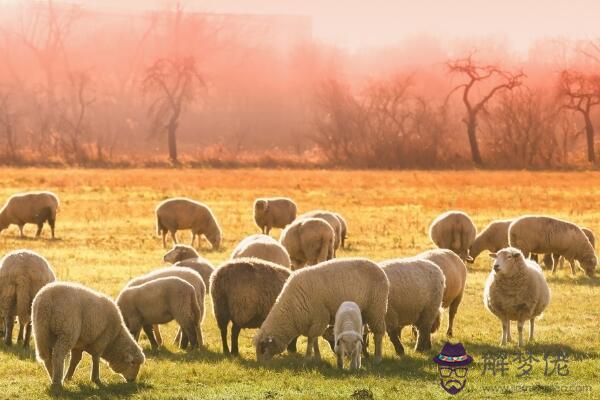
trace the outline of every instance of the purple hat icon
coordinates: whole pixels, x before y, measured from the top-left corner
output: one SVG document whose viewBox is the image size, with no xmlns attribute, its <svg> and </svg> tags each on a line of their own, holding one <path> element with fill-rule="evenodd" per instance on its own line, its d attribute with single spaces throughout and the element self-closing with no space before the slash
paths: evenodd
<svg viewBox="0 0 600 400">
<path fill-rule="evenodd" d="M 462 343 L 453 344 L 446 342 L 441 351 L 440 354 L 433 358 L 433 361 L 438 364 L 444 366 L 451 367 L 455 366 L 456 367 L 469 365 L 474 360 L 471 356 L 467 354 L 465 349 Z"/>
</svg>

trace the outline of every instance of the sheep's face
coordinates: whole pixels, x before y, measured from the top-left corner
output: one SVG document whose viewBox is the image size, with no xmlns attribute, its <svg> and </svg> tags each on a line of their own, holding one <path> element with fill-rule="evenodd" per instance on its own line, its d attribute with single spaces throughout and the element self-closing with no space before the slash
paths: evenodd
<svg viewBox="0 0 600 400">
<path fill-rule="evenodd" d="M 173 264 L 180 261 L 191 258 L 198 257 L 198 253 L 190 246 L 178 244 L 174 245 L 172 249 L 164 255 L 164 261 Z"/>
<path fill-rule="evenodd" d="M 221 241 L 221 234 L 217 229 L 215 232 L 208 234 L 205 235 L 207 239 L 211 244 L 213 250 L 219 250 L 220 245 Z"/>
<path fill-rule="evenodd" d="M 591 277 L 593 276 L 595 272 L 595 268 L 597 264 L 597 260 L 596 256 L 589 256 L 584 258 L 584 259 L 580 261 L 580 264 L 583 269 L 588 276 Z"/>
<path fill-rule="evenodd" d="M 263 200 L 257 200 L 254 205 L 254 212 L 255 216 L 262 216 L 267 211 L 268 207 L 268 205 L 267 201 Z"/>
<path fill-rule="evenodd" d="M 515 274 L 521 268 L 523 261 L 523 255 L 521 251 L 517 249 L 513 248 L 505 248 L 496 253 L 490 253 L 490 257 L 494 259 L 493 267 L 493 271 L 497 274 L 501 276 L 511 276 Z"/>
<path fill-rule="evenodd" d="M 282 353 L 285 349 L 285 344 L 281 343 L 281 341 L 272 336 L 258 336 L 255 340 L 257 362 L 265 362 L 270 360 L 276 355 Z"/>
<path fill-rule="evenodd" d="M 109 363 L 110 368 L 117 373 L 121 374 L 125 378 L 127 382 L 134 382 L 139 372 L 140 367 L 144 363 L 145 359 L 141 349 L 137 348 L 135 350 L 133 349 L 127 352 L 122 359 L 116 360 Z"/>
<path fill-rule="evenodd" d="M 363 343 L 362 335 L 354 333 L 356 334 L 344 334 L 340 335 L 336 341 L 334 351 L 339 356 L 343 359 L 347 357 L 354 359 L 356 355 L 360 355 L 362 353 Z"/>
</svg>

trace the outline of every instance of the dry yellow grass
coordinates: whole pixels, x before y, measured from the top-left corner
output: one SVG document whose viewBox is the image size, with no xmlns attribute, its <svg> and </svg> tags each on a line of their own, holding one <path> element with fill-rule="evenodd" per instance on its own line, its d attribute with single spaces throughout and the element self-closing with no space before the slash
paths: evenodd
<svg viewBox="0 0 600 400">
<path fill-rule="evenodd" d="M 169 196 L 189 196 L 211 206 L 224 230 L 224 241 L 220 252 L 205 251 L 203 255 L 217 264 L 225 260 L 236 243 L 248 234 L 258 233 L 251 216 L 252 201 L 258 196 L 285 195 L 296 199 L 300 213 L 314 208 L 328 208 L 341 212 L 349 222 L 349 247 L 338 256 L 364 256 L 377 260 L 408 256 L 431 247 L 427 234 L 429 222 L 439 213 L 449 209 L 461 209 L 472 215 L 479 229 L 491 220 L 529 213 L 544 213 L 566 218 L 600 233 L 600 209 L 596 206 L 600 193 L 600 172 L 557 173 L 505 172 L 410 172 L 246 170 L 81 170 L 3 169 L 0 178 L 0 201 L 19 191 L 45 189 L 57 192 L 62 202 L 57 222 L 57 240 L 20 240 L 15 226 L 0 234 L 0 253 L 19 248 L 32 248 L 48 258 L 60 279 L 77 281 L 115 297 L 128 279 L 163 265 L 161 243 L 154 228 L 154 206 Z M 366 361 L 364 370 L 356 376 L 335 371 L 332 353 L 324 347 L 325 360 L 322 364 L 305 363 L 300 357 L 283 355 L 267 368 L 254 364 L 251 343 L 252 331 L 243 331 L 240 340 L 242 360 L 230 360 L 221 356 L 219 335 L 209 305 L 203 328 L 209 349 L 189 355 L 170 346 L 153 356 L 145 338 L 142 342 L 149 359 L 136 386 L 125 384 L 105 366 L 100 371 L 108 386 L 99 390 L 89 383 L 89 360 L 84 359 L 74 382 L 66 385 L 66 397 L 207 398 L 349 398 L 356 389 L 369 389 L 377 399 L 413 395 L 420 397 L 446 397 L 436 382 L 436 371 L 429 355 L 415 354 L 411 349 L 403 360 L 396 358 L 386 338 L 384 363 L 377 368 Z M 599 282 L 579 275 L 573 279 L 565 269 L 549 280 L 554 297 L 537 330 L 537 343 L 527 348 L 540 355 L 543 351 L 564 349 L 585 359 L 570 363 L 570 377 L 544 377 L 542 361 L 530 379 L 515 378 L 515 364 L 506 378 L 482 375 L 482 354 L 497 351 L 501 324 L 483 308 L 481 296 L 489 265 L 487 257 L 481 256 L 469 272 L 467 292 L 455 322 L 455 334 L 476 358 L 464 396 L 471 397 L 500 397 L 520 393 L 515 388 L 486 390 L 489 385 L 531 385 L 528 397 L 570 396 L 556 385 L 589 384 L 593 395 L 598 396 L 598 323 L 600 316 Z M 30 398 L 49 395 L 47 378 L 41 365 L 34 363 L 33 352 L 0 347 L 0 398 Z M 446 338 L 439 333 L 434 336 L 434 348 L 439 350 Z M 406 330 L 403 340 L 408 350 L 415 343 Z M 175 327 L 171 324 L 166 331 L 167 338 L 174 336 Z M 180 238 L 188 242 L 188 233 L 180 233 Z M 28 233 L 31 237 L 36 229 L 29 225 Z"/>
</svg>

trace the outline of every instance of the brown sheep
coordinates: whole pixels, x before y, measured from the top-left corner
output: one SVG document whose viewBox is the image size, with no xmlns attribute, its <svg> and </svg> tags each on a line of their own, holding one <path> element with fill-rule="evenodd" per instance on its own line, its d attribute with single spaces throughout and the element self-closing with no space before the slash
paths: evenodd
<svg viewBox="0 0 600 400">
<path fill-rule="evenodd" d="M 23 230 L 25 224 L 29 223 L 33 223 L 37 225 L 38 229 L 36 233 L 36 238 L 40 236 L 45 222 L 48 222 L 51 229 L 51 233 L 53 240 L 55 237 L 55 226 L 56 216 L 59 205 L 59 199 L 54 193 L 48 192 L 28 192 L 11 196 L 0 211 L 0 231 L 4 230 L 11 224 L 15 224 L 19 227 L 21 237 L 25 236 Z"/>
<path fill-rule="evenodd" d="M 276 197 L 274 198 L 260 198 L 255 200 L 254 205 L 254 218 L 257 225 L 261 229 L 261 233 L 268 235 L 272 228 L 284 228 L 296 219 L 297 207 L 292 199 L 280 197 Z"/>
<path fill-rule="evenodd" d="M 461 211 L 448 211 L 436 217 L 430 226 L 429 233 L 431 240 L 437 247 L 452 250 L 462 259 L 469 262 L 475 261 L 468 252 L 477 235 L 477 230 L 471 218 L 465 213 Z"/>
</svg>

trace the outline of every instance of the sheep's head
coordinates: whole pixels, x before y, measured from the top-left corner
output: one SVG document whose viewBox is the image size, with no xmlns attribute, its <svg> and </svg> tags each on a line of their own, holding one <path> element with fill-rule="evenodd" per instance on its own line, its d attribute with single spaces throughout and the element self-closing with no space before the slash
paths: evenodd
<svg viewBox="0 0 600 400">
<path fill-rule="evenodd" d="M 595 272 L 595 268 L 597 265 L 597 257 L 594 255 L 589 255 L 580 260 L 580 264 L 582 268 L 589 277 L 593 276 Z"/>
<path fill-rule="evenodd" d="M 173 264 L 177 262 L 182 261 L 187 259 L 199 257 L 198 252 L 192 247 L 188 245 L 176 244 L 173 248 L 164 255 L 164 261 Z"/>
<path fill-rule="evenodd" d="M 207 239 L 211 244 L 213 250 L 219 250 L 220 245 L 221 241 L 221 233 L 219 229 L 216 229 L 209 233 L 206 233 L 205 235 Z"/>
<path fill-rule="evenodd" d="M 346 357 L 354 358 L 355 354 L 361 354 L 363 346 L 364 345 L 362 335 L 358 333 L 354 332 L 348 333 L 343 333 L 339 335 L 335 343 L 334 351 L 337 355 L 343 359 Z"/>
<path fill-rule="evenodd" d="M 493 271 L 497 274 L 503 276 L 511 276 L 515 274 L 523 265 L 524 261 L 524 257 L 521 251 L 515 248 L 510 247 L 501 250 L 496 253 L 490 253 L 490 257 L 491 257 L 495 260 L 493 264 Z"/>
<path fill-rule="evenodd" d="M 144 363 L 145 359 L 144 355 L 141 349 L 139 347 L 136 349 L 132 349 L 127 352 L 121 359 L 115 360 L 109 363 L 110 368 L 117 373 L 121 374 L 125 378 L 127 382 L 132 382 L 136 379 L 140 369 L 141 365 Z"/>
<path fill-rule="evenodd" d="M 258 362 L 265 362 L 271 360 L 274 356 L 283 352 L 286 348 L 286 344 L 277 338 L 273 336 L 262 334 L 260 331 L 255 337 L 253 341 L 256 349 L 256 356 Z"/>
<path fill-rule="evenodd" d="M 268 207 L 268 201 L 264 199 L 257 199 L 254 204 L 254 209 L 255 215 L 259 215 L 264 213 L 267 211 Z"/>
</svg>

